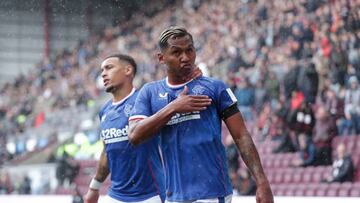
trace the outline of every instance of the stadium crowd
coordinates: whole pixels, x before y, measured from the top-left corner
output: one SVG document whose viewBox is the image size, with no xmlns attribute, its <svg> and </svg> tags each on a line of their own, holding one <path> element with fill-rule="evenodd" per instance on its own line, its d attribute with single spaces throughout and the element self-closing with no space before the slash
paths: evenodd
<svg viewBox="0 0 360 203">
<path fill-rule="evenodd" d="M 295 167 L 314 165 L 332 165 L 332 144 L 334 136 L 360 135 L 360 2 L 355 0 L 310 0 L 288 1 L 276 0 L 272 1 L 258 0 L 220 1 L 187 0 L 176 4 L 151 15 L 134 14 L 131 20 L 114 27 L 107 27 L 100 35 L 94 34 L 73 49 L 60 51 L 53 59 L 46 58 L 28 74 L 17 77 L 15 81 L 6 84 L 0 88 L 0 149 L 2 162 L 10 159 L 13 155 L 6 152 L 7 138 L 20 136 L 26 129 L 39 127 L 46 119 L 47 113 L 77 106 L 88 106 L 102 96 L 102 89 L 99 64 L 101 58 L 115 51 L 129 54 L 135 58 L 139 66 L 139 73 L 135 81 L 138 87 L 145 83 L 165 76 L 164 68 L 157 61 L 156 55 L 157 49 L 156 44 L 158 35 L 164 27 L 172 25 L 182 25 L 188 29 L 196 40 L 197 62 L 203 73 L 226 81 L 233 90 L 238 100 L 238 106 L 254 134 L 262 140 L 274 140 L 280 144 L 273 149 L 273 153 L 298 152 L 302 155 L 290 165 Z"/>
</svg>

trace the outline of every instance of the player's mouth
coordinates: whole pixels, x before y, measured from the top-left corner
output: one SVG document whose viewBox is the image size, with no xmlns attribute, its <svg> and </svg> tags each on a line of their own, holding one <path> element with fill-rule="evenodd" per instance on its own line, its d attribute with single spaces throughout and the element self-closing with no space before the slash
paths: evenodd
<svg viewBox="0 0 360 203">
<path fill-rule="evenodd" d="M 194 66 L 193 65 L 189 63 L 190 64 L 181 64 L 181 68 L 186 69 L 190 69 Z"/>
<path fill-rule="evenodd" d="M 103 82 L 104 86 L 107 86 L 110 81 L 109 79 L 104 79 Z"/>
</svg>

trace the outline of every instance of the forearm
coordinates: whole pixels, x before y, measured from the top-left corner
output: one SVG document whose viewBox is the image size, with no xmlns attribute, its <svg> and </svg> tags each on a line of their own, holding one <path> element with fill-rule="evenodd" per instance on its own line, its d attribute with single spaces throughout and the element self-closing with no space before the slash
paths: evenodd
<svg viewBox="0 0 360 203">
<path fill-rule="evenodd" d="M 262 167 L 261 164 L 258 152 L 247 130 L 243 133 L 243 135 L 238 137 L 235 141 L 236 144 L 240 152 L 240 154 L 247 167 L 248 167 L 254 178 L 257 184 L 268 183 Z"/>
<path fill-rule="evenodd" d="M 105 149 L 104 149 L 101 154 L 97 169 L 96 173 L 94 178 L 98 181 L 103 183 L 109 174 L 110 173 L 108 163 L 107 157 Z"/>
<path fill-rule="evenodd" d="M 155 114 L 145 119 L 136 121 L 137 120 L 131 121 L 129 123 L 129 140 L 133 145 L 137 145 L 143 142 L 149 138 L 153 136 L 163 127 L 164 127 L 175 113 L 175 111 L 171 108 L 170 104 Z"/>
<path fill-rule="evenodd" d="M 244 121 L 240 112 L 239 112 L 224 120 L 229 130 L 230 134 L 231 134 L 243 160 L 252 174 L 258 186 L 261 184 L 269 184 L 263 170 L 258 153 L 251 137 L 245 125 Z"/>
</svg>

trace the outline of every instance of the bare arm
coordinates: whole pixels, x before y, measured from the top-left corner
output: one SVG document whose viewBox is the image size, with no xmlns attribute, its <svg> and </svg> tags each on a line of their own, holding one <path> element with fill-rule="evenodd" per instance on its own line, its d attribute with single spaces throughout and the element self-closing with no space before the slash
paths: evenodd
<svg viewBox="0 0 360 203">
<path fill-rule="evenodd" d="M 104 146 L 104 148 L 101 154 L 97 169 L 96 173 L 94 178 L 100 182 L 104 182 L 109 174 L 110 173 L 108 163 L 107 155 Z"/>
<path fill-rule="evenodd" d="M 105 181 L 110 172 L 109 170 L 107 157 L 105 149 L 105 146 L 101 154 L 100 159 L 98 163 L 97 171 L 95 175 L 94 179 L 101 183 Z M 84 196 L 83 199 L 84 199 L 84 203 L 97 203 L 100 195 L 99 192 L 100 191 L 89 187 L 88 191 L 87 192 Z"/>
<path fill-rule="evenodd" d="M 252 174 L 253 175 L 257 185 L 257 203 L 273 203 L 273 196 L 270 187 L 269 183 L 263 170 L 260 160 L 259 155 L 251 137 L 245 125 L 242 117 L 239 112 L 224 120 L 240 152 L 242 158 L 246 165 L 249 169 Z"/>
<path fill-rule="evenodd" d="M 153 115 L 147 118 L 141 120 L 137 120 L 129 121 L 129 141 L 134 145 L 139 144 L 156 134 L 162 127 L 164 127 L 171 118 L 173 116 L 177 113 L 182 113 L 196 111 L 204 110 L 208 106 L 211 104 L 211 100 L 207 96 L 187 95 L 188 89 L 185 85 L 184 91 L 179 95 L 179 97 L 172 102 L 167 105 L 162 109 Z"/>
<path fill-rule="evenodd" d="M 133 145 L 137 145 L 141 143 L 156 134 L 160 129 L 166 125 L 166 124 L 171 118 L 175 113 L 174 109 L 169 105 L 164 108 L 155 114 L 149 117 L 142 120 L 130 120 L 129 123 L 129 140 Z"/>
</svg>

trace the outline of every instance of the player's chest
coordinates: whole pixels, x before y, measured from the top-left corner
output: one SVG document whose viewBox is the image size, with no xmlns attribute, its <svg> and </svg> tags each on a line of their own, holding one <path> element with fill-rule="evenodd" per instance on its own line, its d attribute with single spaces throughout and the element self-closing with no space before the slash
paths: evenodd
<svg viewBox="0 0 360 203">
<path fill-rule="evenodd" d="M 152 113 L 156 113 L 157 112 L 173 101 L 179 97 L 183 90 L 183 88 L 176 89 L 164 88 L 159 88 L 157 89 L 153 89 L 151 101 L 151 107 Z M 189 87 L 188 95 L 206 95 L 213 99 L 213 94 L 206 86 L 200 85 L 191 85 L 187 86 Z"/>
<path fill-rule="evenodd" d="M 108 109 L 101 115 L 100 120 L 100 127 L 101 129 L 118 128 L 125 127 L 128 123 L 128 119 L 130 115 L 133 105 L 129 104 L 125 104 L 120 107 L 115 108 L 110 108 Z"/>
</svg>

